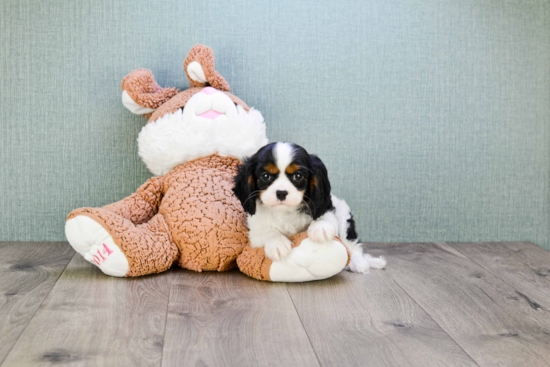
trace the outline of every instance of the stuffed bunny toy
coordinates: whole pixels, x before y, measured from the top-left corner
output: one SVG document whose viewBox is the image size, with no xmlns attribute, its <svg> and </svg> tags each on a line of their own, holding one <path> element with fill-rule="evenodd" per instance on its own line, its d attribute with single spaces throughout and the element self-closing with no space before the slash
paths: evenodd
<svg viewBox="0 0 550 367">
<path fill-rule="evenodd" d="M 261 113 L 230 93 L 229 83 L 215 70 L 213 50 L 205 46 L 195 45 L 182 64 L 190 83 L 189 89 L 180 92 L 174 88 L 161 88 L 155 81 L 150 70 L 139 69 L 128 74 L 121 83 L 123 105 L 133 113 L 146 116 L 148 120 L 138 137 L 139 156 L 155 176 L 144 183 L 135 193 L 120 201 L 100 208 L 87 207 L 74 210 L 68 216 L 65 227 L 66 235 L 70 244 L 77 252 L 107 275 L 122 277 L 133 277 L 162 272 L 176 264 L 182 268 L 198 271 L 226 271 L 238 267 L 246 274 L 260 280 L 277 281 L 306 281 L 328 278 L 344 269 L 349 260 L 348 250 L 338 239 L 321 245 L 311 243 L 306 234 L 300 234 L 290 239 L 295 243 L 291 254 L 282 261 L 272 261 L 266 257 L 263 248 L 250 248 L 247 235 L 246 217 L 240 202 L 232 192 L 234 176 L 242 159 L 253 154 L 268 142 L 265 125 Z"/>
</svg>

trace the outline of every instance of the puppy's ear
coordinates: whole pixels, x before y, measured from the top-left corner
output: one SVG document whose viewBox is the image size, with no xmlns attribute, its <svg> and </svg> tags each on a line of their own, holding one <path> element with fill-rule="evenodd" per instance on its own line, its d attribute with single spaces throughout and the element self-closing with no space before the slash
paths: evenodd
<svg viewBox="0 0 550 367">
<path fill-rule="evenodd" d="M 246 213 L 254 216 L 256 209 L 256 200 L 258 196 L 258 192 L 256 192 L 256 183 L 253 175 L 254 169 L 256 163 L 254 158 L 244 159 L 242 164 L 238 168 L 238 173 L 234 179 L 234 185 L 233 192 L 240 201 Z"/>
<path fill-rule="evenodd" d="M 311 155 L 312 169 L 313 174 L 312 174 L 306 194 L 311 200 L 310 205 L 312 206 L 311 210 L 311 214 L 314 220 L 317 219 L 333 208 L 331 197 L 331 188 L 326 167 L 322 161 L 317 156 Z"/>
</svg>

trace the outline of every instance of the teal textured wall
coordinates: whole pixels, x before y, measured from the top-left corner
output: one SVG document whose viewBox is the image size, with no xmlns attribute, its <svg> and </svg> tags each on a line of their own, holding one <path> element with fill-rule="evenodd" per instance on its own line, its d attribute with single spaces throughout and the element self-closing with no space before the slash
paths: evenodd
<svg viewBox="0 0 550 367">
<path fill-rule="evenodd" d="M 363 241 L 470 241 L 529 240 L 549 249 L 550 237 L 550 1 L 430 0 L 246 1 L 5 1 L 0 1 L 0 240 L 64 240 L 63 222 L 70 209 L 82 206 L 100 206 L 128 196 L 151 175 L 137 156 L 136 138 L 145 120 L 126 111 L 121 104 L 119 83 L 130 70 L 150 68 L 161 86 L 187 87 L 181 62 L 195 43 L 210 45 L 215 51 L 218 71 L 229 81 L 235 94 L 264 113 L 271 140 L 289 140 L 302 145 L 325 160 L 336 193 L 349 201 L 355 214 Z"/>
</svg>

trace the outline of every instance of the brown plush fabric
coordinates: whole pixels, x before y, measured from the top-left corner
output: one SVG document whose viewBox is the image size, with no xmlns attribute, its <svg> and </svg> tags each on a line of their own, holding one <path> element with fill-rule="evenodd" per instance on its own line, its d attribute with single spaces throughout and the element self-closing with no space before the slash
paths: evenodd
<svg viewBox="0 0 550 367">
<path fill-rule="evenodd" d="M 145 182 L 134 194 L 118 202 L 104 206 L 103 208 L 116 214 L 119 215 L 135 224 L 139 224 L 147 222 L 156 214 L 157 214 L 160 203 L 163 197 L 163 177 L 153 177 Z"/>
<path fill-rule="evenodd" d="M 302 241 L 309 237 L 306 231 L 303 232 L 299 233 L 289 238 L 289 239 L 293 244 L 292 243 L 292 248 L 296 247 L 300 245 Z"/>
<path fill-rule="evenodd" d="M 266 257 L 264 247 L 257 248 L 253 248 L 247 245 L 237 259 L 238 269 L 245 274 L 253 278 L 264 281 L 271 281 L 269 274 L 272 263 L 272 260 Z"/>
<path fill-rule="evenodd" d="M 240 162 L 237 158 L 213 155 L 188 162 L 176 167 L 163 177 L 152 178 L 139 188 L 136 193 L 121 201 L 101 208 L 81 208 L 70 213 L 68 220 L 78 215 L 86 215 L 102 225 L 111 235 L 128 259 L 130 267 L 128 276 L 136 276 L 165 271 L 177 260 L 179 266 L 196 271 L 226 271 L 236 267 L 236 259 L 248 242 L 247 229 L 245 224 L 246 216 L 239 201 L 232 192 L 233 178 L 237 172 L 237 167 Z"/>
<path fill-rule="evenodd" d="M 194 271 L 211 270 L 224 271 L 236 268 L 236 259 L 248 242 L 246 223 L 246 216 L 239 201 L 232 192 L 233 178 L 237 172 L 237 166 L 241 163 L 237 158 L 212 155 L 180 165 L 165 175 L 164 182 L 166 193 L 158 212 L 163 214 L 172 230 L 172 236 L 181 253 L 179 261 L 180 266 Z"/>
<path fill-rule="evenodd" d="M 190 82 L 191 87 L 206 87 L 207 84 L 192 80 L 187 72 L 187 66 L 194 61 L 197 61 L 202 67 L 207 81 L 209 85 L 216 89 L 228 92 L 230 90 L 230 86 L 220 74 L 215 70 L 214 59 L 214 53 L 211 48 L 199 44 L 194 46 L 193 46 L 188 55 L 184 61 L 183 66 L 186 74 Z"/>
<path fill-rule="evenodd" d="M 155 121 L 161 117 L 168 113 L 173 113 L 179 109 L 184 107 L 188 100 L 195 94 L 200 92 L 203 89 L 199 87 L 194 87 L 179 93 L 161 106 L 153 112 L 147 122 L 148 123 Z"/>
<path fill-rule="evenodd" d="M 121 83 L 121 89 L 122 91 L 126 90 L 129 96 L 140 106 L 155 109 L 163 104 L 179 92 L 176 88 L 161 88 L 155 81 L 151 71 L 143 69 L 133 71 L 125 77 Z"/>
</svg>

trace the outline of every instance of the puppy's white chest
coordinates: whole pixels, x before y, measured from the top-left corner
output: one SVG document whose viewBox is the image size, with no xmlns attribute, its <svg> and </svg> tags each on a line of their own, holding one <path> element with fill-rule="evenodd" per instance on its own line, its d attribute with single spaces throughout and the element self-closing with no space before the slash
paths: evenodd
<svg viewBox="0 0 550 367">
<path fill-rule="evenodd" d="M 258 229 L 262 228 L 265 230 L 275 230 L 285 236 L 289 237 L 306 230 L 312 221 L 312 217 L 297 210 L 274 210 L 260 205 L 255 215 L 248 217 L 249 228 L 254 228 Z"/>
<path fill-rule="evenodd" d="M 275 212 L 273 222 L 277 229 L 283 234 L 288 237 L 292 236 L 298 233 L 305 231 L 309 225 L 312 221 L 311 216 L 301 213 L 297 211 L 292 211 L 288 212 Z"/>
</svg>

